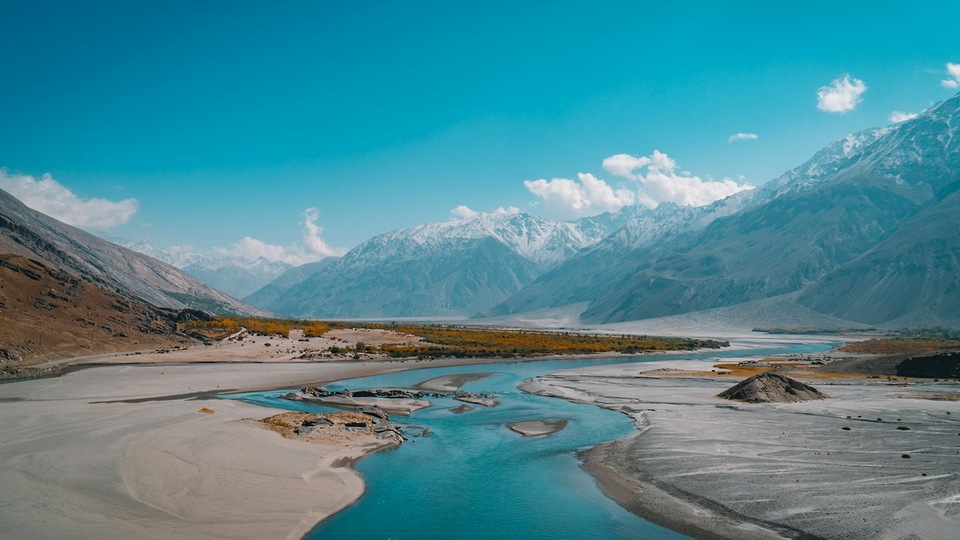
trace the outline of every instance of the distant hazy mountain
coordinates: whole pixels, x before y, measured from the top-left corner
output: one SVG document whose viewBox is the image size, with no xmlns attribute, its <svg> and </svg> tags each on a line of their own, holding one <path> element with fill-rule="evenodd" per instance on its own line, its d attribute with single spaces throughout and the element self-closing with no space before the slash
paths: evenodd
<svg viewBox="0 0 960 540">
<path fill-rule="evenodd" d="M 799 304 L 850 321 L 874 324 L 959 322 L 957 247 L 957 192 L 960 176 L 960 94 L 906 122 L 849 136 L 828 146 L 805 164 L 756 190 L 740 194 L 702 209 L 665 209 L 663 215 L 640 219 L 617 233 L 565 262 L 489 312 L 495 314 L 515 313 L 588 301 L 581 318 L 587 322 L 610 322 L 643 319 L 716 308 L 800 291 Z"/>
<path fill-rule="evenodd" d="M 236 298 L 242 298 L 261 288 L 292 268 L 292 265 L 279 261 L 270 261 L 261 257 L 255 260 L 239 257 L 204 254 L 173 248 L 162 248 L 147 242 L 136 242 L 124 239 L 107 237 L 107 240 L 137 252 L 145 254 L 176 267 L 207 284 Z"/>
<path fill-rule="evenodd" d="M 0 189 L 0 252 L 38 260 L 53 271 L 78 277 L 104 290 L 157 307 L 177 309 L 189 307 L 212 312 L 235 313 L 252 315 L 267 314 L 263 310 L 250 306 L 219 291 L 186 274 L 174 267 L 150 257 L 113 244 L 26 207 L 21 202 Z"/>
<path fill-rule="evenodd" d="M 320 261 L 304 264 L 296 267 L 292 267 L 269 283 L 243 298 L 244 301 L 253 305 L 261 306 L 272 305 L 284 292 L 307 279 L 322 269 L 340 259 L 339 257 L 326 257 Z"/>
<path fill-rule="evenodd" d="M 428 224 L 382 234 L 357 246 L 340 259 L 293 271 L 247 298 L 250 302 L 275 312 L 304 317 L 377 317 L 462 316 L 475 313 L 499 302 L 529 283 L 544 270 L 554 266 L 583 248 L 597 242 L 625 219 L 614 214 L 577 222 L 558 222 L 523 213 L 479 214 L 468 219 Z"/>
</svg>

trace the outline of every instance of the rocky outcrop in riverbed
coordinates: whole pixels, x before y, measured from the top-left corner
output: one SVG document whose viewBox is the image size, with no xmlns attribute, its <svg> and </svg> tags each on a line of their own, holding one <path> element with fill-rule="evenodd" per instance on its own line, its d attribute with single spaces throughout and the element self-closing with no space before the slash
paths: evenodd
<svg viewBox="0 0 960 540">
<path fill-rule="evenodd" d="M 283 413 L 259 420 L 263 426 L 279 433 L 285 437 L 326 444 L 342 445 L 350 442 L 372 437 L 385 444 L 401 445 L 406 439 L 401 427 L 389 421 L 386 414 L 377 408 L 366 412 L 345 412 L 330 414 L 313 414 L 298 412 Z"/>
<path fill-rule="evenodd" d="M 449 392 L 424 391 L 398 388 L 349 390 L 332 391 L 321 387 L 308 387 L 281 397 L 287 400 L 314 402 L 344 410 L 359 411 L 368 407 L 376 407 L 391 414 L 408 415 L 414 411 L 432 405 L 423 398 L 451 397 L 459 401 L 492 408 L 500 403 L 494 399 L 498 395 L 483 393 L 472 393 L 461 390 Z"/>
</svg>

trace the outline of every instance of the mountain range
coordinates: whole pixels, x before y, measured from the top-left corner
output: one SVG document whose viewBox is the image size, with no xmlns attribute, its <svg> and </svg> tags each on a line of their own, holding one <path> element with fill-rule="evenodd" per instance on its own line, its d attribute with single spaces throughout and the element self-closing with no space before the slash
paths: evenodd
<svg viewBox="0 0 960 540">
<path fill-rule="evenodd" d="M 499 212 L 439 223 L 431 223 L 379 235 L 361 244 L 338 259 L 329 259 L 290 271 L 268 286 L 245 298 L 249 302 L 278 313 L 301 317 L 464 317 L 503 301 L 531 282 L 545 270 L 555 266 L 587 246 L 592 245 L 622 223 L 626 216 L 605 216 L 573 222 L 560 222 L 525 213 Z"/>
<path fill-rule="evenodd" d="M 905 122 L 848 136 L 825 147 L 805 163 L 757 189 L 745 191 L 701 208 L 663 204 L 656 208 L 628 207 L 616 213 L 570 222 L 555 222 L 527 214 L 487 214 L 464 220 L 429 224 L 384 234 L 367 241 L 335 261 L 289 275 L 248 297 L 249 301 L 276 312 L 309 317 L 356 317 L 507 316 L 560 308 L 576 309 L 583 323 L 607 323 L 670 316 L 783 297 L 783 308 L 823 314 L 825 320 L 871 325 L 950 324 L 960 323 L 960 275 L 958 230 L 960 170 L 960 94 Z"/>
<path fill-rule="evenodd" d="M 553 311 L 573 313 L 581 324 L 613 323 L 762 305 L 756 313 L 796 312 L 834 324 L 889 326 L 960 323 L 960 93 L 907 121 L 847 136 L 824 148 L 798 167 L 760 187 L 699 207 L 662 204 L 652 209 L 638 206 L 566 223 L 519 212 L 497 212 L 388 232 L 362 243 L 344 255 L 293 268 L 281 263 L 210 257 L 142 244 L 126 244 L 153 257 L 106 241 L 30 209 L 0 190 L 1 311 L 8 321 L 14 305 L 21 319 L 38 323 L 51 315 L 50 305 L 72 305 L 91 328 L 112 328 L 139 324 L 144 329 L 184 308 L 253 316 L 274 313 L 307 318 L 510 317 Z M 243 294 L 273 278 L 240 302 L 185 272 Z M 80 314 L 87 299 L 107 309 L 98 320 Z M 131 314 L 137 323 L 115 316 L 114 312 Z"/>
</svg>

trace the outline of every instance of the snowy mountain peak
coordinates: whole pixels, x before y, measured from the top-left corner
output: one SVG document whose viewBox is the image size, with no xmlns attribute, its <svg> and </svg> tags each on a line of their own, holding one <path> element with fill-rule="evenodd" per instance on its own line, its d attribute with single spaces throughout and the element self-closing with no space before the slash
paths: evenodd
<svg viewBox="0 0 960 540">
<path fill-rule="evenodd" d="M 442 249 L 444 245 L 454 244 L 467 240 L 493 238 L 526 259 L 544 267 L 554 266 L 579 250 L 595 243 L 611 232 L 609 228 L 597 226 L 584 226 L 579 222 L 566 222 L 554 221 L 531 214 L 517 212 L 513 213 L 485 213 L 462 219 L 423 224 L 382 234 L 362 244 L 344 257 L 348 258 L 376 256 L 381 259 L 403 256 L 415 247 L 419 250 Z"/>
<path fill-rule="evenodd" d="M 914 118 L 893 125 L 865 130 L 839 139 L 818 152 L 808 161 L 765 185 L 753 195 L 754 202 L 762 202 L 790 193 L 812 188 L 843 169 L 855 174 L 865 170 L 899 181 L 910 176 L 924 183 L 924 178 L 937 178 L 956 169 L 960 147 L 960 93 L 923 112 Z M 929 186 L 934 192 L 938 186 Z"/>
</svg>

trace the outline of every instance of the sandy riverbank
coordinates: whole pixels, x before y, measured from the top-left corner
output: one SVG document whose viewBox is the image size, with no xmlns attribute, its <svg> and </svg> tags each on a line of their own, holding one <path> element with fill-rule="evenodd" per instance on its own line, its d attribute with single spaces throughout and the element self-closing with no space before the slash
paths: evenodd
<svg viewBox="0 0 960 540">
<path fill-rule="evenodd" d="M 960 393 L 958 382 L 888 381 L 869 379 L 809 380 L 832 399 L 788 404 L 746 404 L 714 398 L 737 379 L 637 376 L 642 371 L 680 369 L 710 372 L 710 363 L 668 362 L 596 367 L 555 373 L 526 384 L 525 390 L 619 410 L 635 418 L 640 434 L 583 452 L 584 467 L 596 477 L 600 486 L 626 508 L 650 520 L 699 538 L 951 538 L 960 527 L 960 402 L 931 399 Z"/>
<path fill-rule="evenodd" d="M 289 440 L 252 422 L 279 411 L 232 400 L 217 399 L 216 393 L 309 386 L 342 379 L 425 367 L 477 363 L 469 360 L 349 362 L 279 362 L 270 356 L 281 347 L 260 345 L 256 363 L 238 362 L 232 354 L 239 347 L 235 342 L 219 347 L 195 347 L 190 350 L 129 356 L 112 355 L 91 360 L 97 364 L 135 360 L 145 362 L 140 365 L 99 365 L 71 371 L 61 377 L 0 383 L 0 520 L 3 538 L 225 538 L 298 538 L 323 519 L 349 505 L 363 493 L 363 482 L 349 466 L 383 444 L 364 440 L 334 446 Z"/>
</svg>

